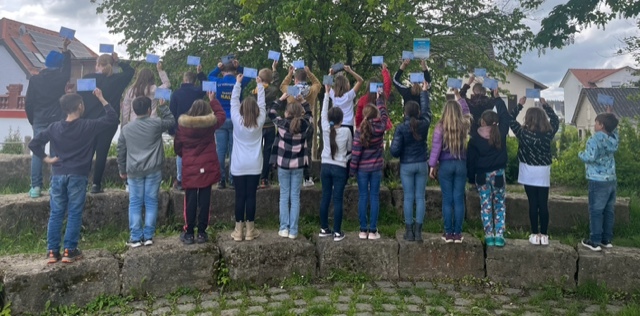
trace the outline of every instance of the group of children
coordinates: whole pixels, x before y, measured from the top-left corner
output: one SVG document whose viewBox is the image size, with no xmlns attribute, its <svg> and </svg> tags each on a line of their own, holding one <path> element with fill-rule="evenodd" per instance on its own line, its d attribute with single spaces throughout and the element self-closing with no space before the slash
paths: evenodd
<svg viewBox="0 0 640 316">
<path fill-rule="evenodd" d="M 277 166 L 280 191 L 280 221 L 279 236 L 294 239 L 299 235 L 300 187 L 311 179 L 303 171 L 310 166 L 310 145 L 314 132 L 313 109 L 322 86 L 310 70 L 290 68 L 281 86 L 282 96 L 274 85 L 276 61 L 271 69 L 262 69 L 256 78 L 257 88 L 242 100 L 242 91 L 249 83 L 237 61 L 232 59 L 218 65 L 207 78 L 217 83 L 217 91 L 208 93 L 209 102 L 204 100 L 205 93 L 195 82 L 207 79 L 199 66 L 197 73 L 184 72 L 181 86 L 172 94 L 169 106 L 162 100 L 154 99 L 155 76 L 149 69 L 142 69 L 124 96 L 121 134 L 118 140 L 118 166 L 121 178 L 127 180 L 129 197 L 130 247 L 153 245 L 164 154 L 162 134 L 168 131 L 173 137 L 178 166 L 177 188 L 185 190 L 183 244 L 206 243 L 212 185 L 226 186 L 225 157 L 230 154 L 229 181 L 235 188 L 235 228 L 231 236 L 234 241 L 253 240 L 261 235 L 255 227 L 256 193 L 259 186 L 267 187 L 269 167 Z M 463 243 L 465 179 L 479 191 L 486 246 L 505 246 L 505 169 L 507 162 L 507 135 L 510 128 L 518 139 L 519 183 L 523 184 L 529 200 L 532 244 L 547 245 L 549 213 L 547 206 L 550 182 L 551 143 L 559 127 L 559 120 L 552 108 L 541 98 L 542 108 L 528 108 L 523 126 L 516 119 L 527 98 L 522 98 L 510 113 L 496 88 L 489 98 L 482 84 L 474 84 L 470 98 L 466 96 L 474 77 L 443 106 L 442 115 L 434 130 L 431 152 L 427 153 L 427 140 L 432 118 L 430 95 L 431 74 L 423 60 L 424 82 L 402 85 L 402 72 L 411 61 L 404 59 L 392 82 L 403 97 L 404 120 L 396 126 L 390 150 L 392 155 L 400 159 L 400 172 L 404 194 L 405 240 L 421 241 L 425 210 L 425 192 L 427 177 L 438 180 L 441 186 L 444 229 L 442 239 L 448 243 Z M 56 70 L 67 63 L 68 55 L 61 54 L 47 63 L 47 70 L 32 79 L 27 98 L 27 104 L 38 103 L 34 122 L 41 123 L 30 146 L 36 158 L 53 165 L 51 184 L 51 213 L 48 230 L 48 262 L 72 262 L 83 255 L 77 246 L 88 179 L 94 151 L 97 155 L 92 192 L 100 192 L 103 143 L 117 128 L 120 99 L 133 76 L 133 69 L 114 55 L 101 55 L 96 62 L 96 73 L 85 76 L 96 79 L 97 89 L 91 93 L 67 93 L 55 90 L 60 99 L 53 101 L 66 118 L 36 100 L 39 76 L 68 75 L 68 69 Z M 391 77 L 386 65 L 381 65 L 382 87 L 355 100 L 364 80 L 347 65 L 342 73 L 329 72 L 334 78 L 333 85 L 325 85 L 320 121 L 323 143 L 321 158 L 322 199 L 320 206 L 320 237 L 332 237 L 336 242 L 346 238 L 342 230 L 343 196 L 348 177 L 356 177 L 359 192 L 358 211 L 360 226 L 359 238 L 375 240 L 381 237 L 378 231 L 379 197 L 383 166 L 384 134 L 393 128 L 386 105 L 391 92 Z M 580 157 L 586 163 L 590 197 L 591 236 L 582 243 L 592 251 L 611 246 L 615 192 L 615 166 L 613 155 L 617 148 L 617 120 L 612 113 L 603 113 L 596 117 L 596 132 Z M 67 209 L 68 216 L 63 255 L 60 251 L 61 227 Z M 157 69 L 165 89 L 171 84 L 159 63 Z M 328 212 L 332 200 L 334 208 L 333 229 L 329 225 Z M 299 94 L 290 96 L 286 90 L 292 80 Z M 43 151 L 46 143 L 51 143 L 50 156 Z M 45 120 L 37 113 L 43 113 L 55 119 Z M 347 74 L 357 82 L 352 88 Z M 381 82 L 374 76 L 369 83 Z M 114 73 L 116 64 L 122 70 Z"/>
</svg>

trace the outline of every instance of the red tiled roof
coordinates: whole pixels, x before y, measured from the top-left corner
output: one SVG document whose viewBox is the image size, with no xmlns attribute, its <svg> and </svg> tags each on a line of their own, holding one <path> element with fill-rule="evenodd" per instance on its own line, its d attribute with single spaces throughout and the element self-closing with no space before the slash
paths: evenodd
<svg viewBox="0 0 640 316">
<path fill-rule="evenodd" d="M 581 83 L 584 88 L 597 88 L 597 82 L 604 78 L 605 78 L 625 68 L 624 66 L 623 68 L 613 69 L 569 69 L 574 75 Z"/>
</svg>

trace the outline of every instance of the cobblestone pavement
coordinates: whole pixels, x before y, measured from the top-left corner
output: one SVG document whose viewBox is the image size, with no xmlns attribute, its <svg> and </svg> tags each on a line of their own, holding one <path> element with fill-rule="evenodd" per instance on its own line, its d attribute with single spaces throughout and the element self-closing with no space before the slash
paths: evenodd
<svg viewBox="0 0 640 316">
<path fill-rule="evenodd" d="M 184 295 L 170 295 L 166 297 L 130 302 L 125 306 L 115 307 L 103 314 L 142 315 L 185 315 L 189 316 L 220 315 L 224 316 L 237 315 L 527 315 L 613 315 L 623 312 L 636 316 L 639 311 L 618 301 L 600 302 L 579 299 L 570 295 L 564 294 L 556 288 L 543 290 L 527 291 L 510 288 L 501 289 L 426 282 L 374 282 L 355 285 L 337 283 L 333 285 L 323 284 L 231 292 L 222 294 L 215 292 L 191 293 Z"/>
</svg>

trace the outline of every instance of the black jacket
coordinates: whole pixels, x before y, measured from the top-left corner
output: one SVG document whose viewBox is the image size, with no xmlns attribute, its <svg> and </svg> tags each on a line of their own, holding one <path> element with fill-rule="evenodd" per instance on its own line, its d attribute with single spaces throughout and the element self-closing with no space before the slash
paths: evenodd
<svg viewBox="0 0 640 316">
<path fill-rule="evenodd" d="M 121 101 L 124 91 L 131 81 L 136 71 L 127 63 L 121 62 L 118 64 L 123 72 L 117 73 L 113 73 L 110 77 L 100 73 L 94 73 L 83 76 L 83 79 L 87 79 L 96 78 L 96 87 L 102 90 L 103 96 L 114 109 L 119 118 L 120 114 L 120 107 Z M 104 107 L 91 91 L 82 91 L 77 93 L 82 96 L 85 108 L 85 112 L 82 118 L 89 119 L 96 119 L 104 115 L 105 115 Z"/>
<path fill-rule="evenodd" d="M 489 145 L 489 141 L 480 135 L 477 128 L 471 128 L 471 138 L 468 143 L 467 164 L 467 175 L 470 183 L 475 183 L 477 174 L 481 176 L 486 173 L 505 168 L 507 164 L 507 146 L 506 142 L 511 116 L 508 111 L 504 102 L 501 98 L 495 98 L 494 100 L 497 108 L 497 112 L 499 116 L 499 128 L 501 139 L 501 148 L 497 149 Z"/>
<path fill-rule="evenodd" d="M 403 99 L 405 105 L 408 101 L 415 101 L 416 103 L 420 103 L 420 95 L 415 96 L 411 94 L 411 86 L 408 87 L 402 84 L 401 79 L 402 81 L 402 76 L 404 72 L 402 69 L 398 69 L 393 78 L 393 83 L 396 88 L 403 98 Z M 431 83 L 432 79 L 428 69 L 423 71 L 425 81 Z"/>
<path fill-rule="evenodd" d="M 201 86 L 191 83 L 182 83 L 181 86 L 172 93 L 170 101 L 170 109 L 176 121 L 175 126 L 168 130 L 170 135 L 175 135 L 178 128 L 178 120 L 180 116 L 188 112 L 191 107 L 196 100 L 203 99 L 207 92 L 202 90 Z M 206 80 L 206 76 L 201 71 L 197 76 L 198 81 L 202 82 Z"/>
<path fill-rule="evenodd" d="M 62 119 L 63 115 L 60 105 L 59 100 L 66 92 L 66 86 L 70 78 L 71 70 L 71 59 L 70 51 L 63 52 L 64 58 L 62 67 L 53 69 L 48 68 L 41 70 L 39 74 L 35 75 L 30 78 L 26 94 L 25 106 L 25 110 L 28 120 L 31 125 L 38 124 L 49 124 Z"/>
<path fill-rule="evenodd" d="M 425 162 L 428 160 L 427 147 L 427 138 L 432 117 L 432 112 L 430 108 L 430 100 L 428 91 L 422 91 L 420 100 L 421 114 L 418 126 L 418 134 L 420 135 L 420 139 L 416 140 L 411 132 L 410 119 L 406 118 L 403 123 L 397 126 L 395 131 L 390 150 L 393 157 L 400 157 L 400 164 L 410 163 Z"/>
</svg>

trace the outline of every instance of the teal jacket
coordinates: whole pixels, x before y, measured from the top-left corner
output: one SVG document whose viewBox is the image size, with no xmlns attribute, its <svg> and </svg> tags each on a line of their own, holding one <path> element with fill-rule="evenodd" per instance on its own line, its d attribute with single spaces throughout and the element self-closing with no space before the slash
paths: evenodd
<svg viewBox="0 0 640 316">
<path fill-rule="evenodd" d="M 618 149 L 619 138 L 618 129 L 616 128 L 610 135 L 604 132 L 596 132 L 593 136 L 588 139 L 585 150 L 579 153 L 579 158 L 585 163 L 586 171 L 586 179 L 594 181 L 616 181 L 615 161 L 614 156 L 615 153 Z"/>
</svg>

